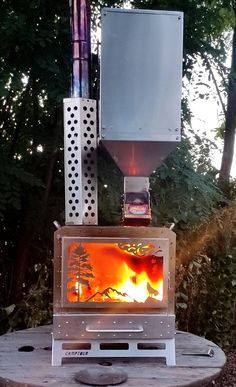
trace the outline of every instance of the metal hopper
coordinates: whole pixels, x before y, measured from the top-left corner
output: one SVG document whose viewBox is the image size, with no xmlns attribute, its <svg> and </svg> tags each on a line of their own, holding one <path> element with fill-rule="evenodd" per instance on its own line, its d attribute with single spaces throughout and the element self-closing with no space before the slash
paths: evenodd
<svg viewBox="0 0 236 387">
<path fill-rule="evenodd" d="M 125 176 L 149 176 L 178 144 L 180 140 L 180 119 L 182 60 L 182 44 L 183 14 L 179 12 L 132 10 L 114 9 L 104 9 L 102 13 L 101 79 L 100 130 L 101 141 Z"/>
</svg>

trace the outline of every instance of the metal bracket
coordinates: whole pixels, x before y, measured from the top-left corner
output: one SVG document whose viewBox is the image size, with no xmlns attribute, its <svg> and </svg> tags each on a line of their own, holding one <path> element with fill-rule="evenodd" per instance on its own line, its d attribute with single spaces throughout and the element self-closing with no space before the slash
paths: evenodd
<svg viewBox="0 0 236 387">
<path fill-rule="evenodd" d="M 169 366 L 176 366 L 175 347 L 175 338 L 170 339 L 148 340 L 111 340 L 89 340 L 85 341 L 69 340 L 55 340 L 53 337 L 52 348 L 52 366 L 61 366 L 63 358 L 69 358 L 73 359 L 80 358 L 90 358 L 96 357 L 100 358 L 109 357 L 150 357 L 155 358 L 162 357 L 166 358 L 166 364 Z"/>
</svg>

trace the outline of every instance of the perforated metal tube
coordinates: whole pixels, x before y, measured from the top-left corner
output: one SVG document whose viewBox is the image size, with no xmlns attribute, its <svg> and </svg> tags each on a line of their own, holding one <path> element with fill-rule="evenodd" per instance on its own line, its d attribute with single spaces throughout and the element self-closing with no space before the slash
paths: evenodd
<svg viewBox="0 0 236 387">
<path fill-rule="evenodd" d="M 66 224 L 82 225 L 97 225 L 97 170 L 96 153 L 97 143 L 96 120 L 96 101 L 82 98 L 72 98 L 64 100 L 64 136 L 65 190 L 65 198 Z"/>
</svg>

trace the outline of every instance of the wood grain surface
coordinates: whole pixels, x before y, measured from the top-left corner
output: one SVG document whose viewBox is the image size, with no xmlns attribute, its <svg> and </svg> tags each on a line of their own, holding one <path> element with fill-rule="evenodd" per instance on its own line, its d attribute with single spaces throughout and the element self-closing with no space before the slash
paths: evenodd
<svg viewBox="0 0 236 387">
<path fill-rule="evenodd" d="M 72 363 L 68 361 L 64 362 L 61 367 L 51 367 L 51 338 L 52 326 L 44 326 L 11 333 L 0 336 L 0 387 L 12 387 L 55 386 L 60 387 L 85 385 L 75 380 L 75 375 L 80 371 L 101 367 L 101 372 L 105 373 L 107 368 L 125 372 L 128 376 L 127 380 L 120 386 L 129 387 L 159 387 L 202 386 L 216 379 L 221 372 L 226 360 L 224 352 L 215 344 L 203 338 L 187 333 L 178 331 L 176 335 L 176 347 L 177 365 L 173 367 L 167 367 L 162 359 L 144 358 L 135 358 L 79 359 Z M 201 353 L 206 352 L 210 349 L 214 350 L 214 355 L 211 357 Z M 195 351 L 195 355 L 185 354 Z M 23 350 L 19 351 L 23 346 Z"/>
</svg>

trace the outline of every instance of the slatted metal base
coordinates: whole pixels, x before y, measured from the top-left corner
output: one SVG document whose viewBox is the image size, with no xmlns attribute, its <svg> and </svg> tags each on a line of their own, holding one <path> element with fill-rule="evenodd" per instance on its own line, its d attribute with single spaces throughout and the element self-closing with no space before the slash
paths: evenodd
<svg viewBox="0 0 236 387">
<path fill-rule="evenodd" d="M 52 366 L 61 366 L 63 358 L 69 358 L 73 359 L 78 358 L 86 358 L 123 357 L 131 357 L 129 358 L 140 357 L 165 358 L 167 366 L 176 366 L 175 351 L 175 338 L 171 339 L 145 340 L 101 340 L 103 341 L 95 340 L 88 340 L 84 341 L 76 340 L 57 340 L 53 338 L 52 345 Z"/>
</svg>

